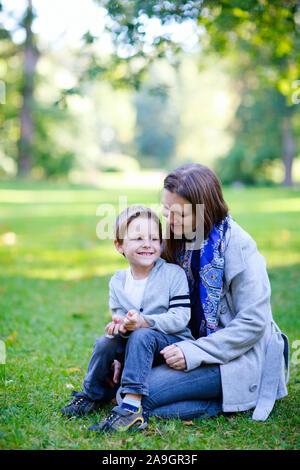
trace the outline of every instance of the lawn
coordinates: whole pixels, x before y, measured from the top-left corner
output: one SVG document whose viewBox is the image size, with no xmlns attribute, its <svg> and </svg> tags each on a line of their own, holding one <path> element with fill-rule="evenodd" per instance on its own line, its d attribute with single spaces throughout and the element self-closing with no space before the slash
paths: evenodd
<svg viewBox="0 0 300 470">
<path fill-rule="evenodd" d="M 232 216 L 256 241 L 259 249 L 266 259 L 272 288 L 272 307 L 275 321 L 289 337 L 291 364 L 288 397 L 277 402 L 267 422 L 251 421 L 251 412 L 226 415 L 183 423 L 179 420 L 163 420 L 151 418 L 148 429 L 136 435 L 121 433 L 100 438 L 87 432 L 87 428 L 109 411 L 110 407 L 81 419 L 66 420 L 58 412 L 69 400 L 71 390 L 80 390 L 94 341 L 102 334 L 110 316 L 108 305 L 108 281 L 115 270 L 126 266 L 125 260 L 115 251 L 111 239 L 99 240 L 95 231 L 100 218 L 96 213 L 100 203 L 110 204 L 118 210 L 118 195 L 128 197 L 128 204 L 141 203 L 160 206 L 160 186 L 130 188 L 119 185 L 112 190 L 106 185 L 102 189 L 45 183 L 26 183 L 0 182 L 0 315 L 1 321 L 0 344 L 6 348 L 6 364 L 1 365 L 1 386 L 0 449 L 261 449 L 299 449 L 299 413 L 297 416 L 297 401 L 299 396 L 300 330 L 299 306 L 300 284 L 300 190 L 280 188 L 225 189 L 224 193 Z"/>
</svg>

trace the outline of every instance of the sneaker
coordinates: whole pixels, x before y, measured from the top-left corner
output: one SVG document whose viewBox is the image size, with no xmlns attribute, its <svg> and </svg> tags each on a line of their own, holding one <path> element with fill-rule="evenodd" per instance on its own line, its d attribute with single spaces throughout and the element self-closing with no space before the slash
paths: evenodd
<svg viewBox="0 0 300 470">
<path fill-rule="evenodd" d="M 99 408 L 99 402 L 91 400 L 87 397 L 82 395 L 78 392 L 73 391 L 71 395 L 76 396 L 70 404 L 60 410 L 63 415 L 70 417 L 76 416 L 77 417 L 81 417 Z"/>
<path fill-rule="evenodd" d="M 143 410 L 141 406 L 139 408 L 137 412 L 131 411 L 121 407 L 122 406 L 117 406 L 112 409 L 111 414 L 106 418 L 100 421 L 100 422 L 89 427 L 89 431 L 95 431 L 99 433 L 105 433 L 109 431 L 128 431 L 133 429 L 138 430 L 144 430 L 147 426 L 147 422 L 143 414 Z"/>
</svg>

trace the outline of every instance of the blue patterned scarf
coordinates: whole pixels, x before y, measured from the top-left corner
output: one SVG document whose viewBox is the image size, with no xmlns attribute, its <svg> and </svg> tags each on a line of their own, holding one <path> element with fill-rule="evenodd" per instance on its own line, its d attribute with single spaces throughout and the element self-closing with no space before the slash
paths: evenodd
<svg viewBox="0 0 300 470">
<path fill-rule="evenodd" d="M 216 330 L 218 320 L 217 314 L 223 286 L 225 239 L 226 232 L 230 226 L 230 214 L 220 224 L 214 225 L 208 237 L 202 243 L 199 249 L 193 249 L 185 250 L 185 242 L 175 255 L 176 262 L 184 268 L 187 275 L 189 286 L 191 302 L 191 318 L 189 326 L 195 339 L 202 336 L 206 336 L 212 333 Z"/>
</svg>

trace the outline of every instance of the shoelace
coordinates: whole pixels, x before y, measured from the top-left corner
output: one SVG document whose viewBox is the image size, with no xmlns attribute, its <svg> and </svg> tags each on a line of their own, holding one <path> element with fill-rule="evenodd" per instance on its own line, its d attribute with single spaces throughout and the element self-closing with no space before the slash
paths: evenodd
<svg viewBox="0 0 300 470">
<path fill-rule="evenodd" d="M 112 424 L 121 416 L 115 412 L 113 412 L 109 414 L 106 420 L 109 424 Z"/>
<path fill-rule="evenodd" d="M 117 413 L 113 411 L 107 416 L 107 417 L 104 424 L 103 429 L 104 430 L 113 425 L 121 416 Z"/>
<path fill-rule="evenodd" d="M 76 398 L 72 401 L 71 405 L 73 405 L 78 406 L 83 400 L 84 402 L 84 398 L 82 397 L 78 398 Z"/>
</svg>

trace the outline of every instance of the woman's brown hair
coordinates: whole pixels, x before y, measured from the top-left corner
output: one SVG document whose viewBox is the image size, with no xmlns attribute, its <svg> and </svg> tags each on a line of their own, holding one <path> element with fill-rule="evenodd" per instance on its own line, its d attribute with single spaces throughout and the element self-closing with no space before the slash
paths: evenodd
<svg viewBox="0 0 300 470">
<path fill-rule="evenodd" d="M 220 181 L 212 170 L 205 166 L 200 164 L 193 163 L 183 165 L 177 168 L 167 175 L 164 181 L 164 189 L 176 194 L 187 200 L 192 204 L 195 215 L 197 204 L 202 204 L 204 208 L 204 238 L 207 238 L 212 229 L 214 224 L 220 223 L 228 214 L 228 207 L 224 200 Z M 174 234 L 170 230 L 170 235 L 166 240 L 164 250 L 161 256 L 169 262 L 175 263 L 175 259 L 174 254 L 182 241 L 174 238 Z"/>
</svg>

